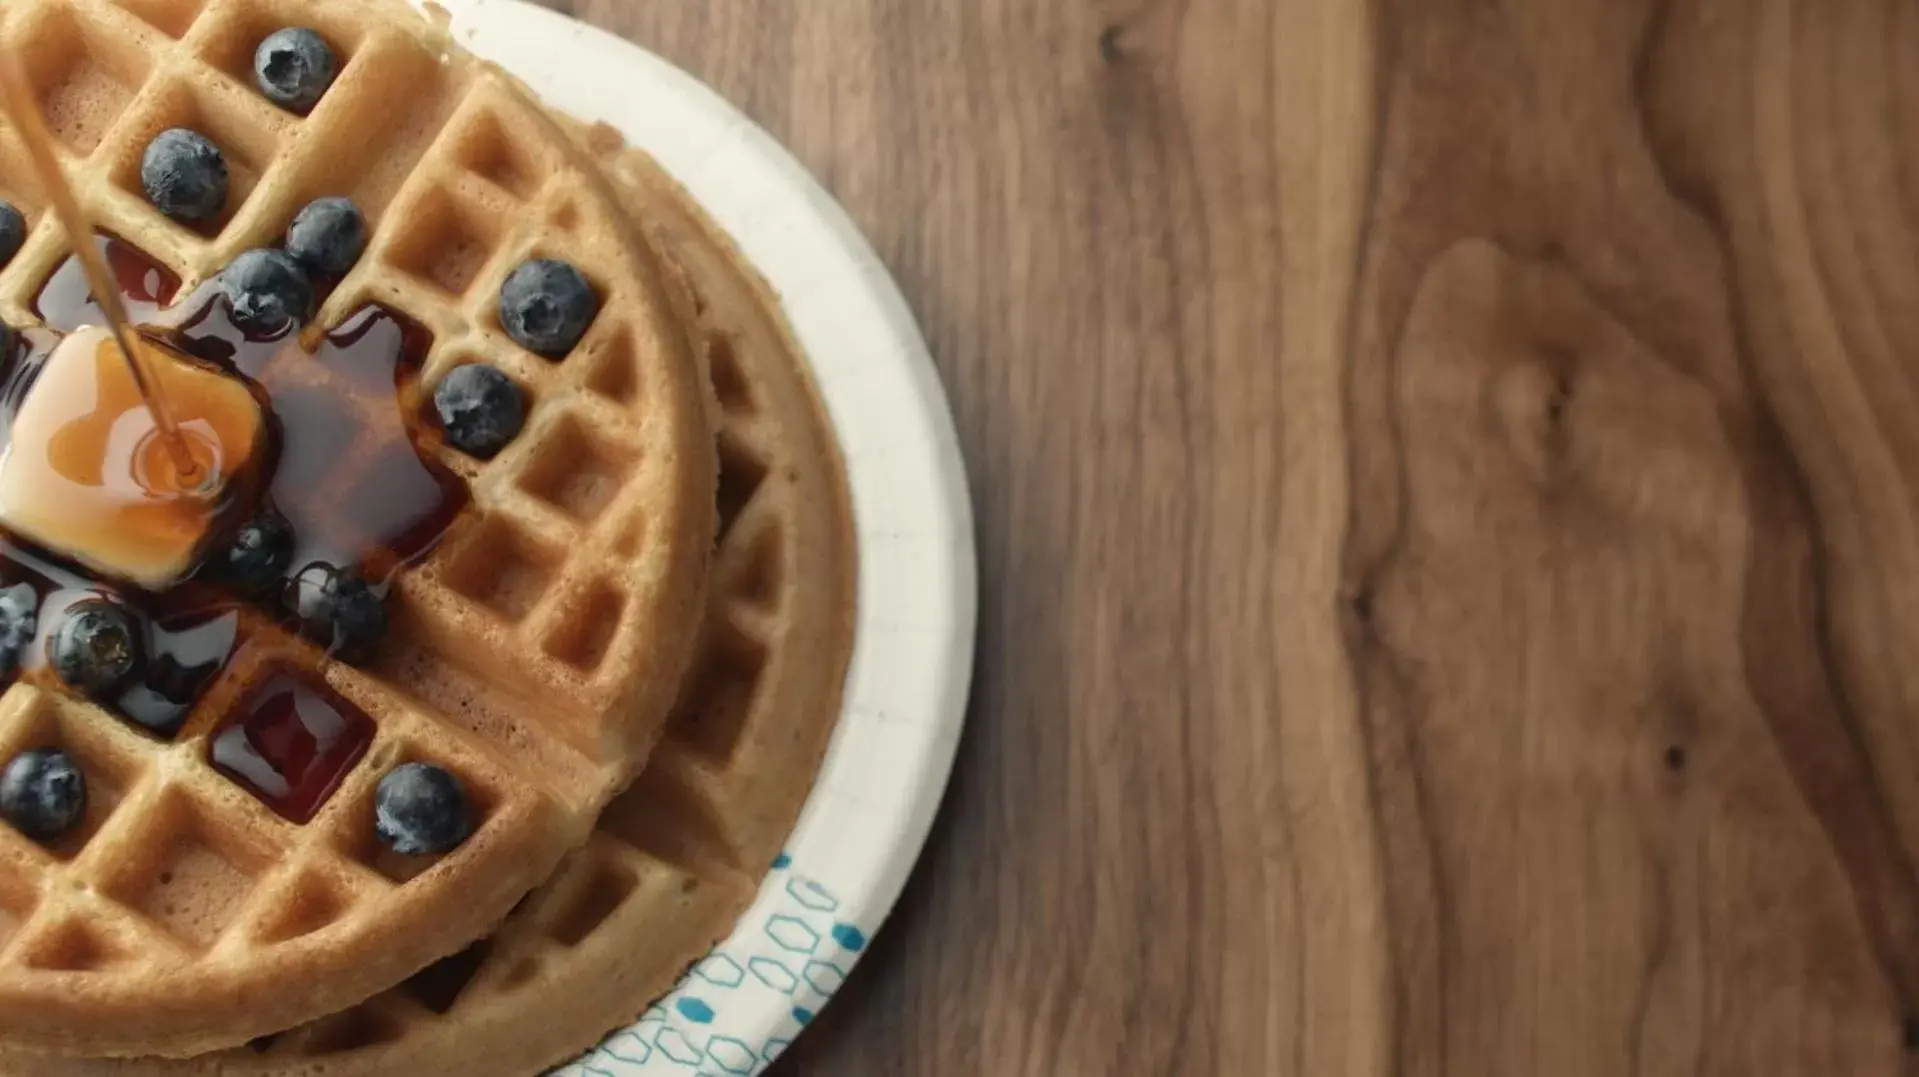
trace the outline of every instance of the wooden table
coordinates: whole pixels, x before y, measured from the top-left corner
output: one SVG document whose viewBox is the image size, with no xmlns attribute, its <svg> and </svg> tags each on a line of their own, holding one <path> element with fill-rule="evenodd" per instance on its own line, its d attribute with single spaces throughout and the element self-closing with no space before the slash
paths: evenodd
<svg viewBox="0 0 1919 1077">
<path fill-rule="evenodd" d="M 578 0 L 570 9 L 656 49 L 710 82 L 798 151 L 870 234 L 914 303 L 947 381 L 975 482 L 984 591 L 975 703 L 949 804 L 900 911 L 847 989 L 779 1069 L 787 1077 L 1130 1077 L 1134 1075 L 1871 1075 L 1919 1072 L 1919 514 L 1919 7 L 1899 0 L 974 0 Z"/>
</svg>

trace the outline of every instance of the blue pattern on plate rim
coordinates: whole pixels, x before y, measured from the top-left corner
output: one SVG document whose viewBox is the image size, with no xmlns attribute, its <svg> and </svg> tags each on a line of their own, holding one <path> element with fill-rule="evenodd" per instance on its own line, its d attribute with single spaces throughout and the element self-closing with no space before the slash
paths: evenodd
<svg viewBox="0 0 1919 1077">
<path fill-rule="evenodd" d="M 837 917 L 841 899 L 818 881 L 795 871 L 789 853 L 780 853 L 761 892 L 780 894 L 776 907 L 762 918 L 757 930 L 746 924 L 705 958 L 690 968 L 669 994 L 656 1002 L 633 1026 L 613 1036 L 584 1057 L 553 1072 L 553 1077 L 631 1077 L 645 1067 L 650 1071 L 684 1072 L 691 1077 L 753 1077 L 764 1072 L 835 993 L 867 944 L 869 931 Z M 761 1012 L 769 1007 L 789 1013 L 782 1027 L 754 1042 L 727 1033 L 725 1018 L 730 1004 Z"/>
</svg>

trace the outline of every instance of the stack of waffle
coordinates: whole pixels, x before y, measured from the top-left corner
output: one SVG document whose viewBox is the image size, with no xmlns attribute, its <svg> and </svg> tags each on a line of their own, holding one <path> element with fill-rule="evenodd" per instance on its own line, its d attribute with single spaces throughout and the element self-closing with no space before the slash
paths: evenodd
<svg viewBox="0 0 1919 1077">
<path fill-rule="evenodd" d="M 391 579 L 389 632 L 370 654 L 342 661 L 269 614 L 247 615 L 246 646 L 215 677 L 174 736 L 161 738 L 29 665 L 0 695 L 0 763 L 33 749 L 59 749 L 87 775 L 87 813 L 71 833 L 49 842 L 0 823 L 0 1074 L 537 1074 L 634 1018 L 738 919 L 793 824 L 835 719 L 850 642 L 854 555 L 837 450 L 797 350 L 766 287 L 692 201 L 645 158 L 548 114 L 519 84 L 467 55 L 398 0 L 5 0 L 0 44 L 30 72 L 68 177 L 101 228 L 180 278 L 180 296 L 203 294 L 240 253 L 277 244 L 300 209 L 322 196 L 350 198 L 370 227 L 364 254 L 316 305 L 308 340 L 377 305 L 432 334 L 421 368 L 392 398 L 422 457 L 465 483 L 468 499 L 443 537 Z M 209 747 L 252 691 L 290 677 L 342 698 L 374 720 L 370 746 L 309 820 L 287 819 L 211 762 Z M 43 324 L 35 302 L 73 248 L 27 166 L 18 130 L 0 124 L 0 197 L 25 215 L 28 239 L 0 273 L 0 322 L 28 332 Z M 397 766 L 421 761 L 455 775 L 472 806 L 472 835 L 444 856 L 400 857 L 376 835 L 377 785 Z M 503 324 L 501 286 L 515 268 L 542 257 L 577 266 L 600 299 L 591 325 L 565 355 L 537 354 Z M 525 392 L 525 426 L 508 447 L 485 460 L 457 449 L 418 419 L 442 378 L 472 362 L 495 367 Z M 222 150 L 232 178 L 224 209 L 192 224 L 163 215 L 142 185 L 142 155 L 162 130 L 197 131 Z M 261 42 L 288 26 L 314 30 L 338 58 L 338 73 L 316 105 L 296 113 L 263 94 L 255 64 Z M 381 457 L 347 445 L 325 487 L 348 490 Z M 301 386 L 335 377 L 293 348 L 272 361 Z"/>
</svg>

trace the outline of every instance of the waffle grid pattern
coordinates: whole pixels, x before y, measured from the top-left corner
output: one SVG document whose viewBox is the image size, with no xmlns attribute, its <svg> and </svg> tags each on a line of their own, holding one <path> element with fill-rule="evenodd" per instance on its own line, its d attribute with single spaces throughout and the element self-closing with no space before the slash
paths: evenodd
<svg viewBox="0 0 1919 1077">
<path fill-rule="evenodd" d="M 489 938 L 365 1003 L 244 1049 L 171 1063 L 64 1060 L 34 1077 L 263 1077 L 289 1073 L 328 1077 L 414 1072 L 516 1075 L 559 1062 L 643 1011 L 745 911 L 796 818 L 839 710 L 839 692 L 851 641 L 853 542 L 837 452 L 799 355 L 777 320 L 773 299 L 695 206 L 651 161 L 635 151 L 616 162 L 630 213 L 644 220 L 654 242 L 675 264 L 683 316 L 699 325 L 712 379 L 722 390 L 723 489 L 729 489 L 701 652 L 662 744 L 637 782 L 603 812 L 590 839 Z"/>
<path fill-rule="evenodd" d="M 713 525 L 708 401 L 646 249 L 563 136 L 505 81 L 452 49 L 391 0 L 10 0 L 0 14 L 0 45 L 27 61 L 79 197 L 100 224 L 179 274 L 186 295 L 246 248 L 274 244 L 299 206 L 323 194 L 349 194 L 375 226 L 369 253 L 325 303 L 314 326 L 335 326 L 371 302 L 397 310 L 434 334 L 414 410 L 439 377 L 460 362 L 488 361 L 523 384 L 532 402 L 527 430 L 510 450 L 484 463 L 434 443 L 432 450 L 471 486 L 472 507 L 426 563 L 398 579 L 392 651 L 365 671 L 330 662 L 261 618 L 247 617 L 246 643 L 172 744 L 159 744 L 86 704 L 23 682 L 0 700 L 0 744 L 69 744 L 101 774 L 99 816 L 67 858 L 0 827 L 0 1037 L 15 1045 L 191 1053 L 289 1025 L 367 996 L 481 933 L 583 836 L 590 819 L 650 752 L 692 651 Z M 249 685 L 278 670 L 319 678 L 376 720 L 372 748 L 311 824 L 290 825 L 206 764 L 206 741 Z M 390 766 L 419 758 L 458 772 L 486 813 L 476 837 L 426 871 L 382 854 L 371 841 L 371 788 Z M 510 268 L 533 254 L 562 253 L 592 278 L 606 302 L 585 343 L 558 364 L 524 352 L 500 330 L 495 296 Z M 233 169 L 232 197 L 219 219 L 198 231 L 165 219 L 139 194 L 139 158 L 150 137 L 171 125 L 197 128 L 223 148 Z M 343 55 L 342 75 L 309 118 L 282 112 L 251 89 L 250 56 L 261 37 L 284 25 L 315 25 Z M 0 317 L 34 325 L 33 299 L 69 248 L 29 177 L 16 134 L 0 124 L 0 193 L 29 215 L 31 237 L 0 278 Z M 296 382 L 325 376 L 284 370 Z"/>
<path fill-rule="evenodd" d="M 259 1045 L 254 1066 L 225 1056 L 220 1072 L 264 1076 L 304 1060 L 329 1077 L 393 1072 L 468 1056 L 460 1072 L 506 1074 L 560 1061 L 590 1038 L 641 1012 L 746 909 L 793 822 L 837 714 L 840 682 L 850 642 L 851 538 L 838 461 L 798 355 L 777 323 L 772 299 L 695 205 L 645 156 L 635 151 L 614 162 L 631 210 L 678 271 L 684 315 L 697 325 L 721 408 L 720 535 L 701 650 L 663 742 L 638 781 L 602 814 L 592 838 L 488 940 L 346 1013 Z M 479 1052 L 459 1044 L 489 1023 L 531 1043 Z M 623 967 L 627 978 L 606 983 L 610 967 Z M 543 1012 L 540 997 L 563 1003 Z"/>
<path fill-rule="evenodd" d="M 90 816 L 73 836 L 46 848 L 0 827 L 0 858 L 42 880 L 35 892 L 18 887 L 22 872 L 10 871 L 9 909 L 18 924 L 0 964 L 45 972 L 107 971 L 142 954 L 184 959 L 222 947 L 232 950 L 284 941 L 341 924 L 411 876 L 411 864 L 383 854 L 369 839 L 371 787 L 390 765 L 422 758 L 450 768 L 465 779 L 483 824 L 524 836 L 540 806 L 536 797 L 514 793 L 516 783 L 485 752 L 439 735 L 426 718 L 395 705 L 364 675 L 340 676 L 335 687 L 375 717 L 379 732 L 366 760 L 310 824 L 296 827 L 210 769 L 203 746 L 218 710 L 196 719 L 173 744 L 161 747 L 126 723 L 102 720 L 89 708 L 25 683 L 0 696 L 0 755 L 43 746 L 60 746 L 81 762 L 90 779 Z M 259 682 L 275 670 L 304 671 L 304 657 L 247 646 L 236 659 L 233 679 L 216 693 Z"/>
</svg>

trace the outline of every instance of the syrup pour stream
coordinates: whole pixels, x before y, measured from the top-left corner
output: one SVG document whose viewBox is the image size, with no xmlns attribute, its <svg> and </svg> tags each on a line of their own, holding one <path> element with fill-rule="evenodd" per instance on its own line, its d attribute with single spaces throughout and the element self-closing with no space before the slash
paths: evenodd
<svg viewBox="0 0 1919 1077">
<path fill-rule="evenodd" d="M 91 237 L 96 234 L 92 221 L 79 205 L 54 154 L 52 138 L 16 58 L 0 50 L 0 99 L 19 130 L 40 182 L 69 239 L 70 244 L 130 370 L 131 377 L 153 419 L 158 434 L 175 467 L 178 481 L 183 488 L 210 487 L 218 479 L 208 468 L 205 474 L 165 397 L 162 385 L 147 366 L 146 354 L 128 316 L 118 290 Z"/>
</svg>

